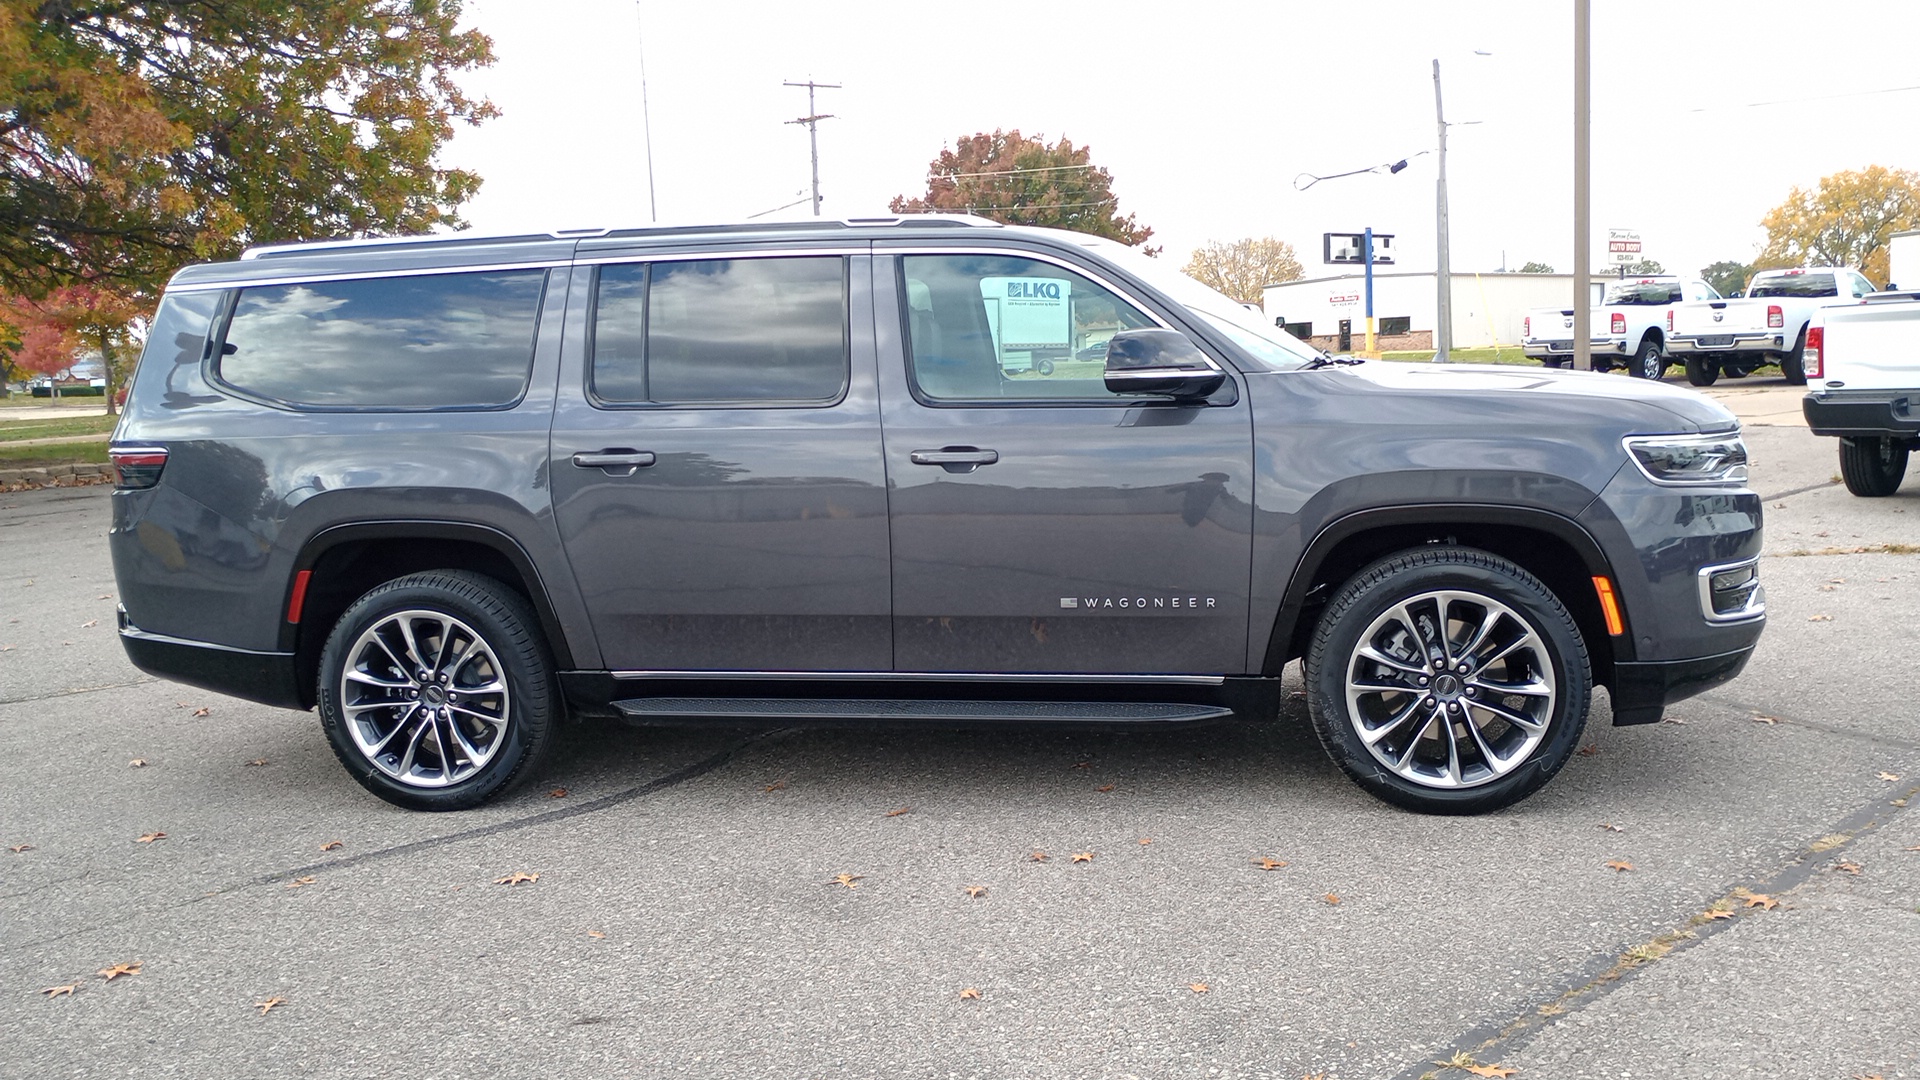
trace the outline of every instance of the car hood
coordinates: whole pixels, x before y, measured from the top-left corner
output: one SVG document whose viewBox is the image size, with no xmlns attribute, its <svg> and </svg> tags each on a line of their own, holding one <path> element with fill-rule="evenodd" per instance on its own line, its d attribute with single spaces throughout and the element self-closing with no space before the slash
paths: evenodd
<svg viewBox="0 0 1920 1080">
<path fill-rule="evenodd" d="M 1339 370 L 1382 389 L 1426 395 L 1462 396 L 1503 411 L 1519 409 L 1529 416 L 1573 408 L 1595 420 L 1608 416 L 1626 427 L 1643 429 L 1646 433 L 1729 430 L 1738 426 L 1736 415 L 1715 400 L 1685 388 L 1612 374 L 1509 365 L 1470 365 L 1369 361 Z"/>
</svg>

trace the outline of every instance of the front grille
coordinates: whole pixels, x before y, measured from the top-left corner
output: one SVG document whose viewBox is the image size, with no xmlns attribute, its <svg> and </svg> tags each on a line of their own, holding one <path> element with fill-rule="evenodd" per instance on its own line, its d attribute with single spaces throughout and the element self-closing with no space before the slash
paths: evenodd
<svg viewBox="0 0 1920 1080">
<path fill-rule="evenodd" d="M 1764 613 L 1764 591 L 1759 581 L 1757 560 L 1748 560 L 1740 563 L 1703 568 L 1699 573 L 1700 597 L 1703 613 L 1709 621 L 1719 622 L 1737 621 L 1756 617 Z"/>
</svg>

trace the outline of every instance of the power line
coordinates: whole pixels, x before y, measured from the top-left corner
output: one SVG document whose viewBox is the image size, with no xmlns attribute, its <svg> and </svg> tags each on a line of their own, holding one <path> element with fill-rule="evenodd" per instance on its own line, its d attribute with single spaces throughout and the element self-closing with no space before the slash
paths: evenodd
<svg viewBox="0 0 1920 1080">
<path fill-rule="evenodd" d="M 1906 92 L 1920 91 L 1920 85 L 1916 85 L 1795 98 L 1725 105 L 1705 106 L 1687 110 L 1690 114 L 1739 108 L 1755 108 L 1804 103 L 1850 98 L 1883 95 Z"/>
</svg>

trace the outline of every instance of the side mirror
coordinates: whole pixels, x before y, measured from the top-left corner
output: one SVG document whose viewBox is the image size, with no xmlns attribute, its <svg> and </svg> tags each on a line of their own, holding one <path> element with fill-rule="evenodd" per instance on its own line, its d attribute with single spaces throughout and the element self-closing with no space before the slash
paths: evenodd
<svg viewBox="0 0 1920 1080">
<path fill-rule="evenodd" d="M 1728 294 L 1728 298 L 1741 298 L 1745 296 L 1745 289 L 1735 289 Z"/>
<path fill-rule="evenodd" d="M 1111 393 L 1143 393 L 1169 396 L 1179 399 L 1203 398 L 1217 390 L 1227 378 L 1192 341 L 1178 331 L 1156 328 L 1123 330 L 1109 340 L 1104 372 L 1104 384 Z"/>
</svg>

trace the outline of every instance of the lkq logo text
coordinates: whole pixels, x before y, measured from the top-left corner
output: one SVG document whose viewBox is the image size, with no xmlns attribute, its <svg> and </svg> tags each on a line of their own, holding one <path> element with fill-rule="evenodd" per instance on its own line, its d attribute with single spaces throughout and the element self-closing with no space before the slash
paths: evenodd
<svg viewBox="0 0 1920 1080">
<path fill-rule="evenodd" d="M 1062 609 L 1127 609 L 1131 610 L 1148 609 L 1169 609 L 1188 610 L 1213 609 L 1217 606 L 1215 597 L 1178 596 L 1168 597 L 1123 597 L 1061 597 L 1059 602 Z"/>
<path fill-rule="evenodd" d="M 1061 290 L 1058 282 L 1042 281 L 1015 280 L 1007 282 L 1007 298 L 1056 299 L 1061 299 Z"/>
</svg>

